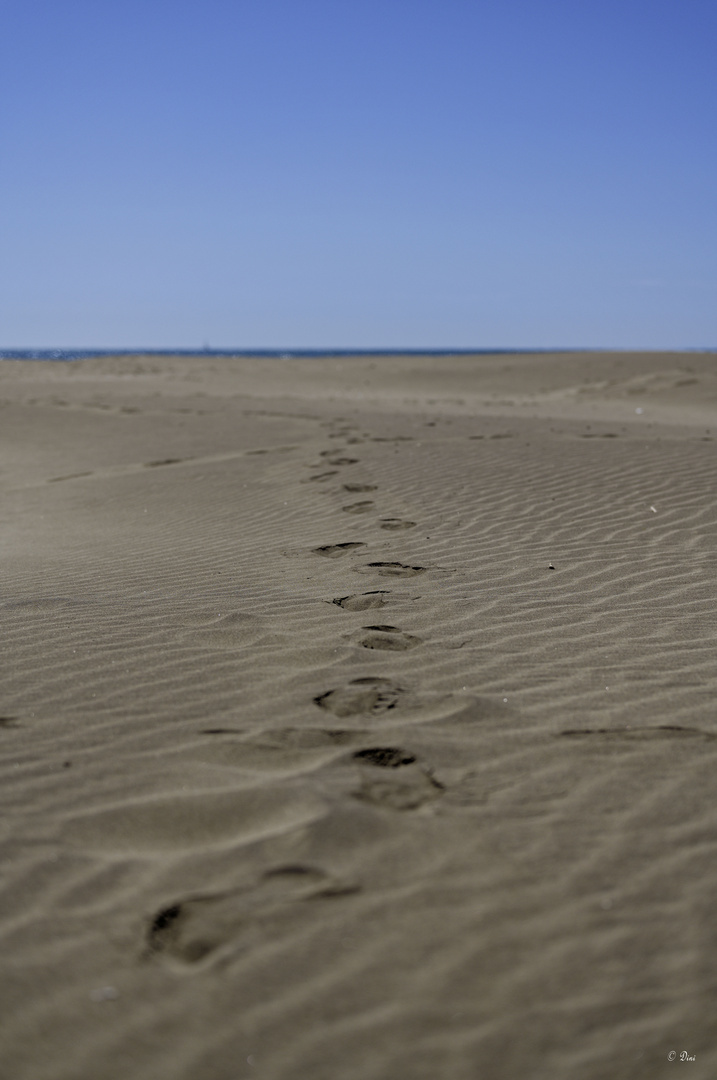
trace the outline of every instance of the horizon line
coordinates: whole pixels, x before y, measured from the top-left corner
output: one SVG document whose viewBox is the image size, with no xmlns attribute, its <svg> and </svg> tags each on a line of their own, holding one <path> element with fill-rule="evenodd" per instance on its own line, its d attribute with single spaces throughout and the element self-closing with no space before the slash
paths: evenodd
<svg viewBox="0 0 717 1080">
<path fill-rule="evenodd" d="M 293 357 L 346 356 L 356 355 L 391 356 L 408 355 L 419 356 L 484 355 L 513 355 L 529 353 L 542 354 L 583 352 L 656 353 L 686 352 L 703 353 L 717 353 L 717 346 L 686 346 L 664 347 L 636 346 L 562 346 L 428 347 L 288 347 L 244 347 L 214 348 L 208 345 L 200 348 L 176 347 L 16 347 L 0 348 L 0 359 L 72 360 L 102 356 L 144 355 L 223 356 L 262 356 L 289 359 Z"/>
</svg>

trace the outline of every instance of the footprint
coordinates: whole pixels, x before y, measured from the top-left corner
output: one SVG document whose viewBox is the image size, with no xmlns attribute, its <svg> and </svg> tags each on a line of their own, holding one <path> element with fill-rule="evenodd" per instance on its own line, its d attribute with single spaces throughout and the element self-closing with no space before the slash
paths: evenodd
<svg viewBox="0 0 717 1080">
<path fill-rule="evenodd" d="M 497 433 L 486 436 L 481 434 L 468 436 L 469 439 L 474 440 L 481 440 L 485 438 L 494 439 L 498 439 L 513 438 L 514 436 L 510 433 Z"/>
<path fill-rule="evenodd" d="M 329 471 L 318 474 L 313 475 L 299 482 L 303 483 L 315 481 L 321 481 L 329 478 L 337 474 L 338 470 L 334 469 Z"/>
<path fill-rule="evenodd" d="M 350 550 L 366 546 L 366 543 L 356 542 L 347 542 L 333 545 L 325 545 L 312 549 L 316 554 L 330 558 L 337 558 L 342 556 Z"/>
<path fill-rule="evenodd" d="M 391 679 L 375 675 L 356 678 L 341 686 L 333 688 L 315 697 L 314 704 L 341 719 L 361 717 L 382 722 L 417 725 L 429 725 L 449 718 L 456 731 L 471 728 L 476 724 L 482 725 L 489 721 L 503 721 L 511 716 L 506 705 L 497 703 L 490 699 L 457 694 L 425 691 L 421 692 L 401 686 Z M 355 737 L 365 737 L 366 731 L 355 726 L 347 728 Z"/>
<path fill-rule="evenodd" d="M 199 963 L 225 945 L 250 944 L 262 936 L 282 913 L 289 911 L 293 905 L 350 895 L 359 891 L 359 885 L 337 879 L 317 868 L 298 864 L 277 867 L 266 872 L 254 885 L 218 893 L 191 897 L 164 907 L 154 915 L 147 930 L 146 943 L 149 955 L 160 955 L 187 965 Z"/>
<path fill-rule="evenodd" d="M 179 463 L 184 459 L 176 458 L 168 458 L 166 459 L 156 460 L 144 463 L 144 468 L 150 468 L 166 466 Z"/>
<path fill-rule="evenodd" d="M 362 438 L 351 435 L 346 432 L 337 432 L 328 434 L 328 438 L 340 438 L 344 440 L 347 445 L 360 444 L 366 441 Z"/>
<path fill-rule="evenodd" d="M 267 448 L 263 448 L 245 451 L 245 455 L 262 455 L 272 453 L 290 452 L 299 448 L 295 446 L 278 446 L 280 447 Z"/>
<path fill-rule="evenodd" d="M 344 717 L 369 714 L 378 715 L 392 710 L 396 705 L 403 690 L 389 679 L 377 677 L 364 677 L 353 680 L 345 687 L 330 690 L 314 699 L 317 705 L 338 717 Z"/>
<path fill-rule="evenodd" d="M 388 625 L 363 626 L 362 630 L 368 632 L 359 638 L 358 644 L 365 648 L 389 651 L 406 651 L 422 643 L 422 639 L 413 635 L 402 632 L 399 628 Z"/>
<path fill-rule="evenodd" d="M 361 767 L 361 788 L 354 793 L 355 797 L 372 804 L 402 811 L 416 809 L 440 797 L 444 792 L 443 786 L 431 776 L 429 772 L 417 763 L 415 756 L 401 749 L 393 747 L 374 747 L 353 753 L 353 758 Z M 376 773 L 379 769 L 384 771 L 383 775 Z"/>
<path fill-rule="evenodd" d="M 333 450 L 322 451 L 319 456 L 324 457 L 329 465 L 336 466 L 354 464 L 358 463 L 358 459 L 346 457 L 337 456 L 337 449 L 331 449 Z"/>
<path fill-rule="evenodd" d="M 343 511 L 354 515 L 368 512 L 373 508 L 374 504 L 371 500 L 365 500 L 342 507 Z"/>
<path fill-rule="evenodd" d="M 378 767 L 395 768 L 415 763 L 416 759 L 414 755 L 393 747 L 374 747 L 354 752 L 353 758 L 359 762 Z"/>
<path fill-rule="evenodd" d="M 346 483 L 342 485 L 344 490 L 357 493 L 364 492 L 377 491 L 378 485 L 373 484 L 351 483 Z"/>
<path fill-rule="evenodd" d="M 426 568 L 419 566 L 412 566 L 403 564 L 399 562 L 388 562 L 380 561 L 366 564 L 366 567 L 372 569 L 380 576 L 402 577 L 404 578 L 416 576 L 424 572 Z"/>
<path fill-rule="evenodd" d="M 412 521 L 395 518 L 382 518 L 380 527 L 386 530 L 403 530 L 416 527 L 416 523 Z"/>
<path fill-rule="evenodd" d="M 391 594 L 386 590 L 375 590 L 375 591 L 359 594 L 355 594 L 340 598 L 334 598 L 332 602 L 345 610 L 354 611 L 359 611 L 376 608 L 380 608 L 386 605 L 382 597 Z"/>
</svg>

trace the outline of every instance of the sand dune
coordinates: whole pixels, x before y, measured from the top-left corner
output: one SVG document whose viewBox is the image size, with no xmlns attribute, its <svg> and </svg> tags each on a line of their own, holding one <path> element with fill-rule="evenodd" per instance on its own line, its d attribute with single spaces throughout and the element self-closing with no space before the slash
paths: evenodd
<svg viewBox="0 0 717 1080">
<path fill-rule="evenodd" d="M 0 1077 L 4 1080 L 495 1080 L 653 1080 L 683 1069 L 696 1079 L 717 1073 L 715 959 L 717 688 L 715 437 L 717 370 L 710 354 L 575 354 L 541 356 L 242 359 L 107 357 L 65 364 L 0 362 L 0 452 L 3 662 L 0 671 L 1 880 Z"/>
</svg>

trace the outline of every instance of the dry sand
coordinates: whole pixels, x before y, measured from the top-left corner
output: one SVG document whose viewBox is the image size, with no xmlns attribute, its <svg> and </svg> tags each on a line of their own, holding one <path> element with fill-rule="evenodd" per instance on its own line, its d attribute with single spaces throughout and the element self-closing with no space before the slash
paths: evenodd
<svg viewBox="0 0 717 1080">
<path fill-rule="evenodd" d="M 0 985 L 1 1080 L 649 1080 L 717 1076 L 716 646 L 715 587 L 717 360 L 708 354 L 610 354 L 312 359 L 104 358 L 64 364 L 0 363 L 0 459 L 2 562 Z"/>
</svg>

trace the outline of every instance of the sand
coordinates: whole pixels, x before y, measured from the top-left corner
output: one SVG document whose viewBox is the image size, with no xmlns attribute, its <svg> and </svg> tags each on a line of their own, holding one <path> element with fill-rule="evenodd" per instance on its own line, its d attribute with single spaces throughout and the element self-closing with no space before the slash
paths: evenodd
<svg viewBox="0 0 717 1080">
<path fill-rule="evenodd" d="M 1 612 L 3 643 L 0 677 L 0 1077 L 4 1080 L 638 1080 L 717 1076 L 716 646 L 715 585 L 717 362 L 708 354 L 595 354 L 518 356 L 261 359 L 106 357 L 70 363 L 0 362 Z"/>
</svg>

